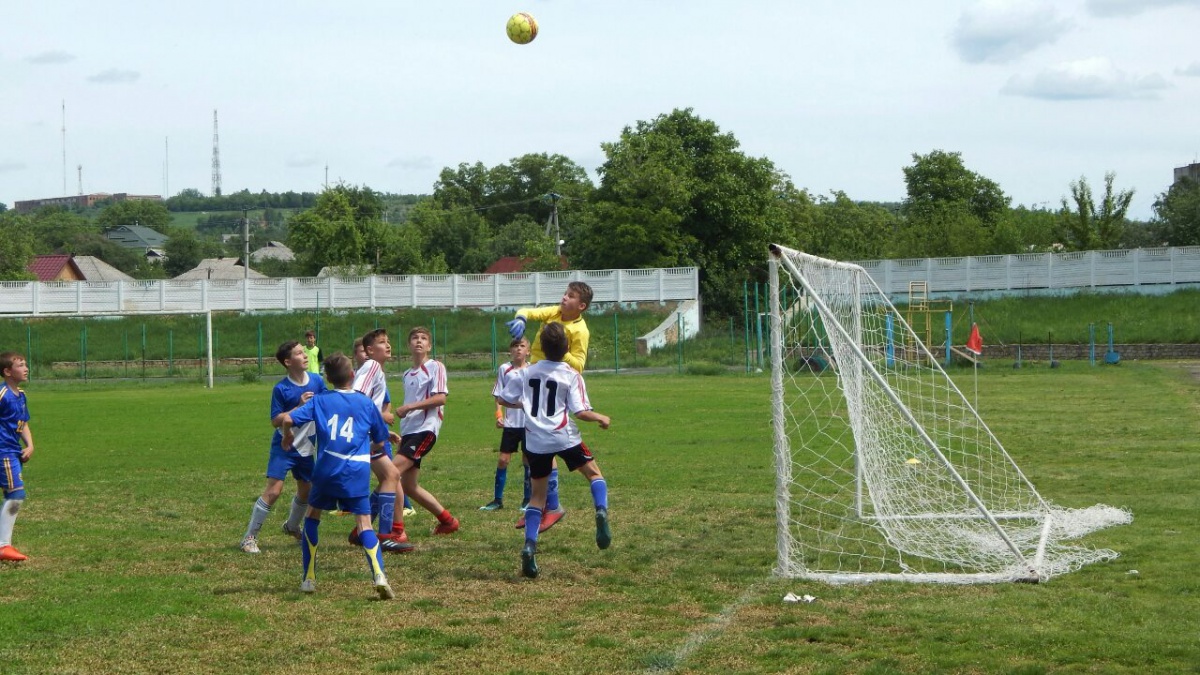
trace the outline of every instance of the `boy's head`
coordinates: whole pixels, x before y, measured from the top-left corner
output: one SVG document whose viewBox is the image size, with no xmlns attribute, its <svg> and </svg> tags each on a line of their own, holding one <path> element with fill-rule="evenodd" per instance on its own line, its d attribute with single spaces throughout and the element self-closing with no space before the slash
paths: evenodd
<svg viewBox="0 0 1200 675">
<path fill-rule="evenodd" d="M 590 286 L 584 282 L 574 281 L 569 283 L 566 291 L 560 302 L 560 312 L 564 320 L 575 320 L 589 307 L 593 297 L 593 292 Z"/>
<path fill-rule="evenodd" d="M 295 341 L 288 341 L 281 344 L 277 350 L 276 357 L 280 364 L 289 370 L 295 367 L 298 369 L 306 369 L 308 365 L 308 358 L 301 345 Z"/>
<path fill-rule="evenodd" d="M 24 356 L 18 352 L 9 351 L 0 353 L 0 376 L 7 380 L 10 379 L 18 383 L 28 380 L 28 367 Z"/>
<path fill-rule="evenodd" d="M 363 340 L 361 337 L 356 339 L 353 344 L 353 361 L 356 368 L 361 367 L 368 359 L 363 344 Z"/>
<path fill-rule="evenodd" d="M 339 351 L 324 360 L 325 376 L 332 386 L 338 389 L 347 389 L 353 381 L 355 372 L 354 367 L 350 359 Z"/>
<path fill-rule="evenodd" d="M 568 351 L 569 343 L 565 328 L 561 323 L 546 323 L 542 329 L 540 339 L 543 353 L 548 361 L 562 361 Z"/>
<path fill-rule="evenodd" d="M 391 356 L 391 349 L 390 340 L 386 330 L 382 328 L 378 328 L 364 334 L 362 338 L 362 342 L 365 354 L 367 358 L 382 363 L 388 360 Z"/>
<path fill-rule="evenodd" d="M 530 348 L 529 342 L 523 337 L 513 339 L 510 343 L 509 348 L 511 361 L 523 363 L 528 359 Z"/>
<path fill-rule="evenodd" d="M 408 344 L 410 352 L 414 357 L 419 355 L 426 354 L 430 351 L 432 344 L 432 338 L 430 330 L 423 326 L 416 326 L 409 331 L 408 338 Z"/>
<path fill-rule="evenodd" d="M 316 337 L 314 331 L 308 330 L 310 331 L 306 331 L 304 336 L 306 343 L 310 348 L 314 346 L 316 341 Z"/>
</svg>

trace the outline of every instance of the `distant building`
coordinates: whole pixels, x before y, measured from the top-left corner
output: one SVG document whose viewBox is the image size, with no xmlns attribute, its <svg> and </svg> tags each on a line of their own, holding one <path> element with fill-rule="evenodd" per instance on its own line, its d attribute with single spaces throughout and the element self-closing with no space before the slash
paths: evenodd
<svg viewBox="0 0 1200 675">
<path fill-rule="evenodd" d="M 1186 166 L 1174 168 L 1174 183 L 1178 183 L 1182 178 L 1188 178 L 1193 181 L 1200 182 L 1200 163 L 1192 163 Z"/>
<path fill-rule="evenodd" d="M 482 272 L 488 274 L 518 273 L 523 272 L 526 266 L 533 262 L 536 258 L 530 257 L 507 256 L 499 259 Z M 568 267 L 566 256 L 560 256 L 560 268 L 564 270 Z"/>
<path fill-rule="evenodd" d="M 266 245 L 254 251 L 250 255 L 250 259 L 252 263 L 268 259 L 272 259 L 287 262 L 294 261 L 295 257 L 293 251 L 282 242 L 274 241 L 269 241 Z"/>
<path fill-rule="evenodd" d="M 38 255 L 27 265 L 27 270 L 36 276 L 38 280 L 43 282 L 64 281 L 81 281 L 86 279 L 71 255 L 65 254 L 56 254 L 52 255 Z"/>
<path fill-rule="evenodd" d="M 139 251 L 148 258 L 154 257 L 156 259 L 161 257 L 161 250 L 165 247 L 168 237 L 148 227 L 137 225 L 122 225 L 110 229 L 103 233 L 105 237 L 122 247 Z M 153 257 L 151 251 L 157 252 Z"/>
<path fill-rule="evenodd" d="M 177 280 L 238 280 L 247 278 L 247 271 L 240 258 L 212 258 L 203 260 L 194 268 L 176 277 Z M 255 279 L 269 278 L 263 274 L 252 269 L 248 270 L 248 278 Z"/>
<path fill-rule="evenodd" d="M 157 195 L 133 195 L 126 193 L 94 193 L 84 195 L 68 196 L 20 201 L 14 202 L 14 210 L 20 213 L 31 212 L 46 206 L 69 208 L 87 208 L 94 207 L 97 202 L 108 200 L 115 202 L 128 201 L 162 201 L 162 197 Z"/>
<path fill-rule="evenodd" d="M 133 281 L 134 278 L 94 256 L 75 256 L 74 261 L 83 274 L 83 279 L 90 282 Z"/>
</svg>

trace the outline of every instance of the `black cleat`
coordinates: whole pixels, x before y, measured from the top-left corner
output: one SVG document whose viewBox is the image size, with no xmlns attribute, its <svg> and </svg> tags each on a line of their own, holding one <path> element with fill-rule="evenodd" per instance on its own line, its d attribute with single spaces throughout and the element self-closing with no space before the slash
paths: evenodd
<svg viewBox="0 0 1200 675">
<path fill-rule="evenodd" d="M 522 563 L 521 570 L 523 576 L 532 579 L 538 576 L 539 570 L 535 558 L 536 546 L 532 541 L 527 541 L 521 552 L 521 559 Z"/>
</svg>

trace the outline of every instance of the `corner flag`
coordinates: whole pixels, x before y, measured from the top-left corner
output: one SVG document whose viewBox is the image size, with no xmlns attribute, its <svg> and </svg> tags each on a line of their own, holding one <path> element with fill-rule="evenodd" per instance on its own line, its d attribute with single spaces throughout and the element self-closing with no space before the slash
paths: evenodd
<svg viewBox="0 0 1200 675">
<path fill-rule="evenodd" d="M 977 325 L 973 323 L 971 329 L 970 334 L 966 343 L 966 350 L 976 355 L 982 355 L 983 343 L 982 338 Z"/>
</svg>

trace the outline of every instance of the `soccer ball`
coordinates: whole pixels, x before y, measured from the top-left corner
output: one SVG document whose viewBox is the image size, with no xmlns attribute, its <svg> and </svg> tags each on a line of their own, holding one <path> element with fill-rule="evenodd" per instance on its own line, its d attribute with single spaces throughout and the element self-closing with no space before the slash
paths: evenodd
<svg viewBox="0 0 1200 675">
<path fill-rule="evenodd" d="M 507 23 L 506 30 L 508 36 L 514 43 L 521 44 L 527 44 L 531 42 L 536 38 L 538 31 L 538 26 L 536 20 L 529 13 L 522 12 L 514 14 L 510 17 Z"/>
</svg>

